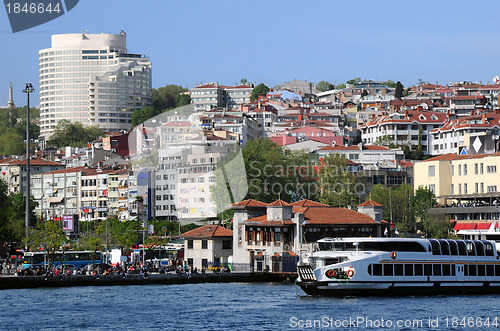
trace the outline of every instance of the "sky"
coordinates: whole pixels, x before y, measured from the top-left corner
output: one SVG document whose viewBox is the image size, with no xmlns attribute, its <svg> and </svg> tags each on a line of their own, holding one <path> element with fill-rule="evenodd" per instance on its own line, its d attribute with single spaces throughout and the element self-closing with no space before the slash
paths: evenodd
<svg viewBox="0 0 500 331">
<path fill-rule="evenodd" d="M 17 106 L 26 105 L 26 94 L 21 92 L 27 82 L 32 82 L 36 92 L 30 95 L 30 105 L 39 105 L 38 84 L 38 50 L 50 47 L 51 34 L 79 33 L 86 29 L 88 33 L 118 33 L 123 29 L 127 34 L 127 47 L 130 52 L 148 55 L 153 63 L 153 88 L 174 84 L 192 88 L 197 84 L 216 81 L 224 85 L 233 85 L 244 77 L 250 82 L 263 83 L 270 87 L 296 79 L 317 82 L 323 80 L 338 84 L 357 77 L 382 81 L 386 80 L 401 81 L 404 86 L 414 85 L 420 80 L 443 84 L 460 81 L 491 82 L 493 77 L 500 74 L 500 1 L 374 1 L 370 0 L 346 1 L 327 0 L 323 1 L 201 0 L 166 1 L 162 0 L 121 1 L 81 0 L 76 7 L 62 16 L 44 24 L 21 32 L 12 33 L 5 8 L 0 8 L 0 60 L 3 65 L 0 74 L 0 106 L 7 105 L 9 81 L 14 84 L 14 100 Z"/>
</svg>

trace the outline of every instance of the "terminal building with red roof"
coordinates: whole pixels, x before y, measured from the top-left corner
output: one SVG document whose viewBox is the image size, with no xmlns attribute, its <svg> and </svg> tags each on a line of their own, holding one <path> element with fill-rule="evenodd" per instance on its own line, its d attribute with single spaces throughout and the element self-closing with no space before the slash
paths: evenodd
<svg viewBox="0 0 500 331">
<path fill-rule="evenodd" d="M 310 200 L 303 200 L 291 203 L 280 200 L 275 201 L 269 204 L 250 199 L 233 204 L 234 213 L 233 224 L 233 268 L 237 271 L 265 271 L 282 272 L 295 271 L 299 256 L 312 250 L 313 246 L 316 241 L 325 237 L 358 237 L 381 236 L 385 223 L 382 219 L 382 206 L 374 202 L 360 205 L 362 212 L 344 208 L 335 208 Z"/>
</svg>

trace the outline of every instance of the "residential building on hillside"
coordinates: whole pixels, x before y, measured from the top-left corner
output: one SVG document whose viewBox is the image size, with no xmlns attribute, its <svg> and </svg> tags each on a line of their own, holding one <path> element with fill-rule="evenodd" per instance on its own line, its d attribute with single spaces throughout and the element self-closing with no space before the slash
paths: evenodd
<svg viewBox="0 0 500 331">
<path fill-rule="evenodd" d="M 32 180 L 31 193 L 37 204 L 35 208 L 35 213 L 40 216 L 42 220 L 54 220 L 58 219 L 63 215 L 80 215 L 81 198 L 80 195 L 81 190 L 80 179 L 81 173 L 85 167 L 77 167 L 57 170 L 33 175 Z"/>
<path fill-rule="evenodd" d="M 278 91 L 287 90 L 299 95 L 303 96 L 303 97 L 312 95 L 316 93 L 316 86 L 314 83 L 306 81 L 294 80 L 289 82 L 285 82 L 281 84 L 279 84 L 272 88 L 273 91 Z"/>
<path fill-rule="evenodd" d="M 342 145 L 338 146 L 327 146 L 318 150 L 319 157 L 322 157 L 333 153 L 345 156 L 346 159 L 365 165 L 373 164 L 380 165 L 389 165 L 396 168 L 399 165 L 400 161 L 404 159 L 404 154 L 402 150 L 396 149 L 390 149 L 386 147 L 375 145 L 365 145 L 361 143 L 357 145 L 345 146 Z"/>
<path fill-rule="evenodd" d="M 0 160 L 1 173 L 0 178 L 6 182 L 10 193 L 25 192 L 26 188 L 26 159 L 14 159 L 11 158 Z M 62 164 L 57 162 L 48 161 L 37 158 L 30 158 L 30 175 L 32 176 L 38 174 L 64 169 L 66 167 Z"/>
<path fill-rule="evenodd" d="M 425 155 L 431 155 L 433 147 L 429 144 L 428 137 L 431 131 L 444 125 L 447 120 L 447 115 L 439 112 L 411 110 L 405 110 L 404 112 L 398 113 L 398 112 L 380 116 L 372 121 L 364 124 L 360 126 L 362 140 L 364 144 L 372 144 L 376 143 L 382 139 L 388 139 L 396 145 L 409 145 L 415 150 L 420 142 L 422 150 Z"/>
<path fill-rule="evenodd" d="M 129 53 L 126 47 L 126 35 L 123 31 L 119 34 L 90 34 L 86 33 L 53 35 L 51 39 L 51 48 L 39 50 L 40 110 L 40 131 L 42 137 L 48 138 L 60 120 L 67 120 L 73 122 L 79 122 L 85 125 L 95 125 L 107 131 L 127 130 L 131 128 L 131 116 L 133 111 L 151 105 L 152 82 L 151 69 L 151 61 L 145 55 Z"/>
<path fill-rule="evenodd" d="M 243 104 L 250 102 L 250 97 L 254 88 L 252 84 L 229 86 L 220 85 L 216 82 L 197 86 L 191 89 L 190 88 L 191 101 L 194 105 L 196 111 L 203 111 L 221 107 L 229 109 L 240 109 Z"/>
<path fill-rule="evenodd" d="M 459 148 L 468 145 L 468 141 L 472 136 L 485 135 L 489 135 L 498 136 L 500 133 L 500 110 L 497 109 L 493 112 L 485 113 L 449 119 L 441 126 L 430 131 L 429 140 L 429 144 L 431 147 L 431 155 L 439 155 L 449 153 L 459 153 Z"/>
</svg>

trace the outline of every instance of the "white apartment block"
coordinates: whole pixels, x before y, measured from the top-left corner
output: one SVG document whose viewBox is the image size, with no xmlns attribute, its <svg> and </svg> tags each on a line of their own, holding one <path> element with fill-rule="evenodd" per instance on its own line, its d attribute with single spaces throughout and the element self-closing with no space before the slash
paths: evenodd
<svg viewBox="0 0 500 331">
<path fill-rule="evenodd" d="M 379 140 L 387 136 L 393 139 L 393 143 L 397 145 L 402 145 L 407 144 L 417 148 L 419 141 L 419 135 L 423 153 L 430 156 L 433 150 L 428 138 L 432 130 L 441 127 L 447 120 L 447 115 L 439 112 L 411 110 L 406 110 L 403 112 L 397 112 L 380 116 L 371 121 L 360 126 L 362 140 L 365 145 L 372 145 L 378 143 Z"/>
<path fill-rule="evenodd" d="M 196 111 L 202 111 L 222 107 L 229 109 L 240 109 L 242 105 L 250 102 L 251 94 L 253 90 L 253 86 L 251 85 L 227 86 L 221 85 L 217 82 L 213 83 L 209 83 L 190 89 L 191 97 L 191 101 L 194 105 Z"/>
<path fill-rule="evenodd" d="M 458 154 L 461 146 L 469 145 L 470 137 L 481 135 L 489 135 L 498 136 L 500 133 L 500 110 L 497 109 L 493 112 L 463 117 L 459 117 L 448 121 L 442 126 L 431 131 L 429 136 L 431 149 L 431 155 L 439 155 L 449 153 Z"/>
<path fill-rule="evenodd" d="M 72 122 L 79 122 L 85 125 L 95 125 L 107 131 L 115 131 L 131 128 L 131 116 L 134 110 L 151 105 L 152 82 L 151 71 L 151 61 L 143 55 L 129 53 L 126 47 L 126 35 L 123 31 L 119 34 L 90 34 L 86 33 L 53 35 L 51 39 L 51 48 L 39 50 L 40 117 L 41 136 L 47 138 L 60 120 L 66 119 Z"/>
</svg>

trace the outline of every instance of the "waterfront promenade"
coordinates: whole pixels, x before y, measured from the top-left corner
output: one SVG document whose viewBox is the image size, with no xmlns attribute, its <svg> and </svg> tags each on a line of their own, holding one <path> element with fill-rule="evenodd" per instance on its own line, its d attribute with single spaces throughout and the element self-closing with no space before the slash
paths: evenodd
<svg viewBox="0 0 500 331">
<path fill-rule="evenodd" d="M 91 286 L 133 285 L 172 284 L 207 283 L 242 282 L 293 282 L 297 277 L 295 273 L 219 273 L 193 274 L 189 277 L 185 274 L 150 274 L 146 277 L 142 274 L 131 274 L 126 277 L 119 275 L 65 275 L 53 276 L 48 279 L 43 276 L 0 276 L 0 289 L 10 289 L 48 287 Z"/>
</svg>

